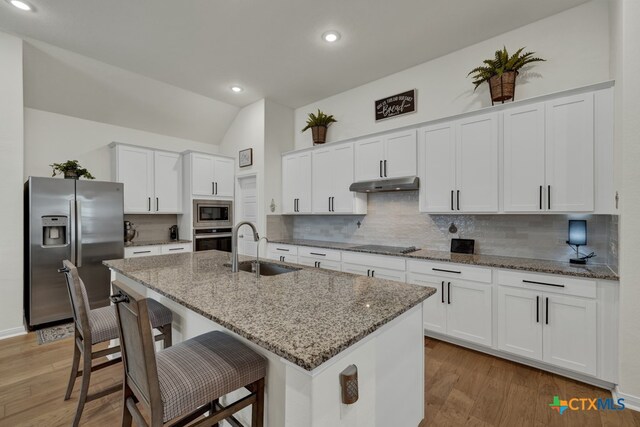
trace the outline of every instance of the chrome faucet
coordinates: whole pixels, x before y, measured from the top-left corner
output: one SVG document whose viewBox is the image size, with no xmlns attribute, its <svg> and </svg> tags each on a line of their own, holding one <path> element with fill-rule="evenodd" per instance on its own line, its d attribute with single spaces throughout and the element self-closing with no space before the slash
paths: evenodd
<svg viewBox="0 0 640 427">
<path fill-rule="evenodd" d="M 239 272 L 238 263 L 238 231 L 243 225 L 247 225 L 251 227 L 253 232 L 254 241 L 259 242 L 259 236 L 256 228 L 254 224 L 250 222 L 246 221 L 242 221 L 234 226 L 232 232 L 232 258 L 231 262 L 232 266 L 232 272 Z"/>
<path fill-rule="evenodd" d="M 268 243 L 269 241 L 267 237 L 263 237 L 259 239 L 257 243 L 256 256 L 255 268 L 256 276 L 258 279 L 260 276 L 260 257 L 259 259 L 260 245 L 261 241 L 264 240 Z"/>
</svg>

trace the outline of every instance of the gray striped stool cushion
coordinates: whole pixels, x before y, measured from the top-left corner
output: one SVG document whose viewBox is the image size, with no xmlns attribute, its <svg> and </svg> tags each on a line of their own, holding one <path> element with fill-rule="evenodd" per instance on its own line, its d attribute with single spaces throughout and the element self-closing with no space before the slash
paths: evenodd
<svg viewBox="0 0 640 427">
<path fill-rule="evenodd" d="M 118 330 L 115 306 L 109 306 L 103 307 L 96 309 L 90 310 L 89 315 L 89 321 L 91 329 L 92 344 L 96 344 L 118 338 Z M 152 299 L 147 299 L 150 323 L 153 328 L 155 328 L 172 323 L 172 312 L 167 308 L 158 302 Z"/>
<path fill-rule="evenodd" d="M 250 384 L 264 377 L 266 372 L 266 359 L 239 341 L 229 335 L 219 331 L 215 331 L 201 335 L 158 352 L 156 358 L 160 389 L 164 410 L 163 418 L 165 422 L 181 415 L 185 415 L 225 394 Z"/>
</svg>

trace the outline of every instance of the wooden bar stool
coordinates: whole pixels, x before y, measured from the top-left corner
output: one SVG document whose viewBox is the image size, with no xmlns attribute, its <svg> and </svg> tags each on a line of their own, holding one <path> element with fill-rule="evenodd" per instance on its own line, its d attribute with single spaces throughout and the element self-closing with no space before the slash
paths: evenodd
<svg viewBox="0 0 640 427">
<path fill-rule="evenodd" d="M 115 303 L 125 371 L 122 426 L 131 426 L 133 419 L 137 425 L 148 426 L 136 404 L 141 403 L 151 414 L 151 427 L 185 425 L 207 412 L 208 416 L 196 422 L 193 426 L 217 426 L 220 421 L 225 420 L 236 426 L 243 426 L 232 414 L 252 404 L 252 427 L 262 427 L 264 407 L 264 379 L 266 371 L 266 359 L 236 339 L 220 331 L 209 332 L 175 345 L 156 354 L 149 325 L 149 299 L 145 299 L 121 282 L 115 281 L 112 286 L 115 293 L 110 299 Z M 219 405 L 219 398 L 233 391 L 244 387 L 249 390 L 250 394 L 225 407 Z"/>
<path fill-rule="evenodd" d="M 122 389 L 122 384 L 118 384 L 93 394 L 88 394 L 91 372 L 105 368 L 121 361 L 121 356 L 93 366 L 92 360 L 121 352 L 120 346 L 93 351 L 93 345 L 102 343 L 119 338 L 116 311 L 113 305 L 94 309 L 90 308 L 85 286 L 78 274 L 77 268 L 68 260 L 63 260 L 63 268 L 58 271 L 65 274 L 66 282 L 71 304 L 74 322 L 74 354 L 69 381 L 64 400 L 69 400 L 77 377 L 82 377 L 81 390 L 73 426 L 77 427 L 86 403 Z M 172 343 L 172 312 L 161 304 L 153 300 L 149 300 L 149 315 L 152 327 L 160 331 L 155 340 L 163 340 L 163 348 L 169 348 Z M 79 371 L 79 364 L 81 355 L 83 360 L 83 369 Z"/>
</svg>

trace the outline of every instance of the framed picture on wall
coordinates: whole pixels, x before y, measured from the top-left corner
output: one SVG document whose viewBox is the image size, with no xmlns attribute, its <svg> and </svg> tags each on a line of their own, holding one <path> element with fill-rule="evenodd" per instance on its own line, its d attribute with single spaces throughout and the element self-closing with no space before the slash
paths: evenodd
<svg viewBox="0 0 640 427">
<path fill-rule="evenodd" d="M 253 152 L 252 148 L 251 148 L 239 151 L 239 166 L 240 168 L 250 166 L 253 164 Z"/>
</svg>

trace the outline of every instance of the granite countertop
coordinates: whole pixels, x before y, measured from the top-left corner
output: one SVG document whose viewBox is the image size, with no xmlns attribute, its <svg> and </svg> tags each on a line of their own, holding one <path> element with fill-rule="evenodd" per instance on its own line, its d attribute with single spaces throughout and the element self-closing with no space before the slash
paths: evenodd
<svg viewBox="0 0 640 427">
<path fill-rule="evenodd" d="M 106 266 L 198 313 L 270 351 L 307 370 L 312 370 L 434 294 L 437 289 L 380 279 L 314 268 L 299 266 L 300 270 L 275 276 L 256 278 L 254 274 L 246 272 L 232 273 L 227 265 L 231 259 L 230 253 L 215 251 L 197 252 L 104 261 Z M 246 260 L 253 258 L 241 257 Z"/>
<path fill-rule="evenodd" d="M 160 245 L 176 244 L 189 243 L 193 242 L 190 240 L 185 240 L 181 239 L 177 240 L 166 239 L 166 240 L 139 241 L 134 241 L 129 243 L 125 243 L 125 247 L 151 246 Z"/>
<path fill-rule="evenodd" d="M 381 251 L 374 251 L 355 248 L 363 244 L 355 244 L 336 242 L 309 240 L 282 239 L 284 240 L 270 240 L 270 243 L 315 247 L 329 249 L 343 250 L 416 259 L 458 263 L 463 264 L 518 270 L 597 279 L 618 281 L 619 277 L 608 265 L 600 264 L 590 264 L 583 266 L 577 266 L 567 262 L 513 257 L 477 254 L 473 255 L 452 253 L 444 251 L 422 249 L 406 254 L 400 254 Z"/>
</svg>

